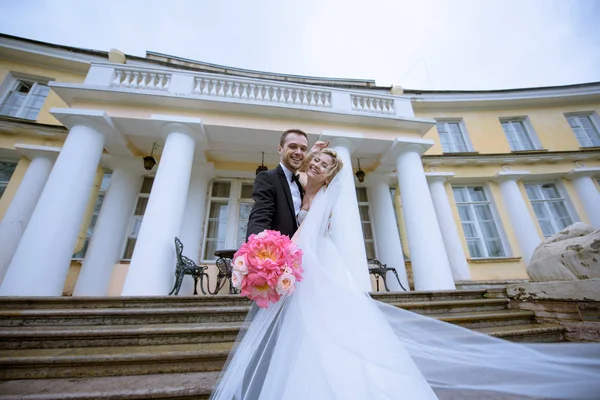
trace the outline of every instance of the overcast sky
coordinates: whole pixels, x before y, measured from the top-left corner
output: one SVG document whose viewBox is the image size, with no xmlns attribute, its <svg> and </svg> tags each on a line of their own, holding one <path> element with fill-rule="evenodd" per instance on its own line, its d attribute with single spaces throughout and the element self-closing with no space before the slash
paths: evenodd
<svg viewBox="0 0 600 400">
<path fill-rule="evenodd" d="M 281 73 L 330 77 L 375 79 L 382 86 L 397 84 L 407 88 L 428 89 L 489 89 L 548 86 L 600 81 L 600 0 L 371 0 L 365 1 L 343 0 L 6 0 L 0 0 L 0 32 L 53 43 L 100 50 L 116 48 L 128 54 L 143 56 L 147 50 L 228 66 Z"/>
</svg>

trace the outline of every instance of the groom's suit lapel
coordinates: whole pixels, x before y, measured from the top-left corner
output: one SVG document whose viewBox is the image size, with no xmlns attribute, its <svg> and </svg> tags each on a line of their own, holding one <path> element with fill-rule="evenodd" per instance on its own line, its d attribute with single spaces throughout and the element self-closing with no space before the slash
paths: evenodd
<svg viewBox="0 0 600 400">
<path fill-rule="evenodd" d="M 294 209 L 291 192 L 288 184 L 287 179 L 281 165 L 278 165 L 276 168 L 280 182 L 283 187 L 287 202 L 290 209 L 292 215 L 295 215 Z M 295 217 L 294 220 L 295 222 Z"/>
</svg>

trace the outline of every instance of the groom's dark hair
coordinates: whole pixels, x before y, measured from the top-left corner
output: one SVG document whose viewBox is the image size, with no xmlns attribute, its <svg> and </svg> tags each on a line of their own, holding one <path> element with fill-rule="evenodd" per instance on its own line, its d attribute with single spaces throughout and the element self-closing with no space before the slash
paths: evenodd
<svg viewBox="0 0 600 400">
<path fill-rule="evenodd" d="M 290 134 L 296 134 L 304 136 L 307 140 L 308 143 L 308 138 L 306 133 L 303 131 L 299 129 L 289 129 L 282 134 L 280 141 L 280 146 L 282 146 L 283 147 L 287 136 Z"/>
</svg>

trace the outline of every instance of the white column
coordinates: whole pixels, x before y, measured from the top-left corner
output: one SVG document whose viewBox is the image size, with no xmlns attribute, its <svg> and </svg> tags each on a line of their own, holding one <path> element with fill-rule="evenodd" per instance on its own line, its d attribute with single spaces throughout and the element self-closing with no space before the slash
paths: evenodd
<svg viewBox="0 0 600 400">
<path fill-rule="evenodd" d="M 28 147 L 24 154 L 32 160 L 0 224 L 0 283 L 2 281 L 33 212 L 36 204 L 46 183 L 51 170 L 57 155 L 60 149 L 56 148 L 47 148 L 39 147 L 35 150 L 30 146 L 20 146 L 24 148 Z"/>
<path fill-rule="evenodd" d="M 107 296 L 114 265 L 119 261 L 127 227 L 138 192 L 140 179 L 143 173 L 140 159 L 132 160 L 113 160 L 109 161 L 113 168 L 110 184 L 103 201 L 89 246 L 86 253 L 73 294 L 75 296 Z"/>
<path fill-rule="evenodd" d="M 445 187 L 445 181 L 455 175 L 452 173 L 426 173 L 429 188 L 437 219 L 441 232 L 446 252 L 450 265 L 454 281 L 471 279 L 470 272 L 464 251 L 453 215 L 448 196 Z"/>
<path fill-rule="evenodd" d="M 597 229 L 600 229 L 600 194 L 593 180 L 592 174 L 600 174 L 600 168 L 582 168 L 574 170 L 569 173 L 569 179 L 571 179 L 580 200 L 588 217 L 590 224 Z"/>
<path fill-rule="evenodd" d="M 408 237 L 415 290 L 446 290 L 455 289 L 454 283 L 441 232 L 437 220 L 422 164 L 420 155 L 423 149 L 420 145 L 410 144 L 403 146 L 396 160 L 399 186 L 403 207 L 403 211 Z"/>
<path fill-rule="evenodd" d="M 389 174 L 383 174 L 371 173 L 366 176 L 367 189 L 370 208 L 375 234 L 377 253 L 379 261 L 396 270 L 403 286 L 407 291 L 409 288 L 405 265 L 400 238 L 396 221 L 392 199 L 388 182 L 389 180 Z M 400 285 L 393 274 L 389 273 L 385 279 L 390 290 L 395 291 L 402 291 Z"/>
<path fill-rule="evenodd" d="M 203 230 L 206 208 L 206 200 L 209 181 L 212 175 L 212 165 L 208 164 L 194 166 L 191 176 L 190 185 L 186 202 L 183 220 L 179 237 L 184 246 L 183 254 L 194 261 L 199 264 L 201 247 L 203 236 Z M 186 277 L 183 281 L 179 295 L 192 295 L 194 291 L 193 284 L 193 279 Z M 200 287 L 197 292 L 200 293 Z"/>
<path fill-rule="evenodd" d="M 344 164 L 342 178 L 347 180 L 342 185 L 342 191 L 339 195 L 339 199 L 336 206 L 336 210 L 344 210 L 344 212 L 333 212 L 332 219 L 332 241 L 341 249 L 350 249 L 344 256 L 349 260 L 346 264 L 350 273 L 354 277 L 360 289 L 366 292 L 372 291 L 371 283 L 369 275 L 365 248 L 354 180 L 350 155 L 354 150 L 354 145 L 350 140 L 343 138 L 337 138 L 332 140 L 330 145 L 338 154 Z"/>
<path fill-rule="evenodd" d="M 170 290 L 174 279 L 175 257 L 174 239 L 180 233 L 189 186 L 195 148 L 196 144 L 191 129 L 184 124 L 168 124 L 163 128 L 168 130 L 166 141 L 160 160 L 148 203 L 132 257 L 122 293 L 123 296 L 166 295 Z"/>
<path fill-rule="evenodd" d="M 11 262 L 8 270 L 0 288 L 0 295 L 43 296 L 61 296 L 73 252 L 96 174 L 106 137 L 100 130 L 100 126 L 88 121 L 85 117 L 73 117 L 74 122 L 35 208 Z"/>
<path fill-rule="evenodd" d="M 535 249 L 541 243 L 541 238 L 539 234 L 534 221 L 527 207 L 527 205 L 517 183 L 523 176 L 530 173 L 527 171 L 507 171 L 498 173 L 495 177 L 498 182 L 503 200 L 516 236 L 523 260 L 526 266 L 528 264 Z"/>
</svg>

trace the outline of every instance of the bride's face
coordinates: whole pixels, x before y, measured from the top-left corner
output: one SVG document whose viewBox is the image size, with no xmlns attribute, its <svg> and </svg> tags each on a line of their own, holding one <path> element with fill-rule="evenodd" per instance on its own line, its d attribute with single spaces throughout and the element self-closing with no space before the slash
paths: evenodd
<svg viewBox="0 0 600 400">
<path fill-rule="evenodd" d="M 307 174 L 309 179 L 318 181 L 320 183 L 325 183 L 330 170 L 333 165 L 334 161 L 332 157 L 328 154 L 318 153 L 310 162 L 307 170 Z"/>
</svg>

